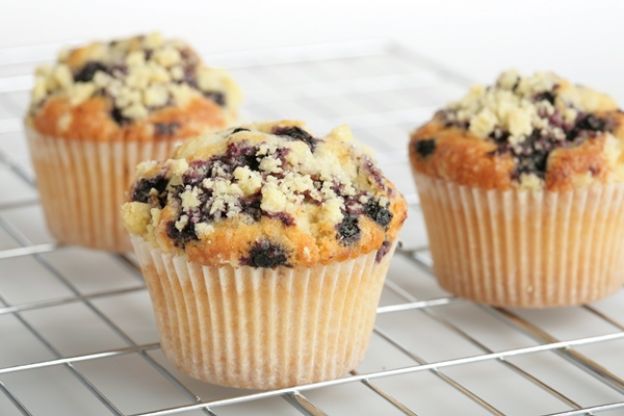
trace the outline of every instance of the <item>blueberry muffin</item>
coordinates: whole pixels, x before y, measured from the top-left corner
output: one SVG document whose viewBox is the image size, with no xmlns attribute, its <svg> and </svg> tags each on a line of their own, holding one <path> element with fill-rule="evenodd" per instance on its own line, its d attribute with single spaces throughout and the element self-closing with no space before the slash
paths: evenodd
<svg viewBox="0 0 624 416">
<path fill-rule="evenodd" d="M 237 127 L 184 142 L 166 162 L 142 162 L 128 201 L 122 208 L 124 222 L 130 234 L 150 292 L 165 354 L 181 369 L 195 378 L 222 385 L 260 389 L 277 388 L 338 377 L 355 368 L 363 357 L 373 325 L 376 308 L 398 232 L 406 216 L 406 201 L 379 170 L 371 158 L 353 142 L 351 131 L 345 126 L 336 128 L 323 138 L 313 136 L 300 122 L 282 121 Z"/>
<path fill-rule="evenodd" d="M 623 115 L 613 100 L 605 95 L 546 72 L 524 77 L 513 70 L 501 74 L 493 86 L 474 86 L 464 98 L 437 112 L 431 121 L 412 133 L 409 154 L 427 227 L 435 272 L 442 286 L 457 295 L 499 306 L 542 307 L 574 305 L 599 299 L 617 290 L 624 282 L 624 138 Z"/>
<path fill-rule="evenodd" d="M 117 213 L 139 161 L 166 157 L 181 139 L 224 128 L 235 120 L 240 98 L 238 87 L 223 71 L 207 67 L 190 47 L 182 41 L 163 39 L 158 33 L 125 39 L 94 43 L 62 52 L 55 64 L 37 69 L 30 107 L 25 123 L 43 207 L 49 228 L 57 241 L 102 249 L 120 251 L 131 247 Z"/>
</svg>

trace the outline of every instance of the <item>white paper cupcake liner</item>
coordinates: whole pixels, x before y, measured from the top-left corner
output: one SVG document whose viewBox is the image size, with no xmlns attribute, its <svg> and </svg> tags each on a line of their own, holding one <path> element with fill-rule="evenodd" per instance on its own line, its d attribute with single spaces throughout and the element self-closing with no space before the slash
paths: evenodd
<svg viewBox="0 0 624 416">
<path fill-rule="evenodd" d="M 373 327 L 377 306 L 387 271 L 395 246 L 377 263 L 374 252 L 356 259 L 323 266 L 267 269 L 229 266 L 211 267 L 188 261 L 185 256 L 175 256 L 152 246 L 140 237 L 132 236 L 132 242 L 150 293 L 164 353 L 180 369 L 191 376 L 211 383 L 235 387 L 261 389 L 277 388 L 336 378 L 357 367 L 364 355 Z"/>
<path fill-rule="evenodd" d="M 26 131 L 41 201 L 47 224 L 52 234 L 59 242 L 112 251 L 126 251 L 131 249 L 127 233 L 123 227 L 120 216 L 120 209 L 134 175 L 137 164 L 145 160 L 165 160 L 178 142 L 168 140 L 148 142 L 125 141 L 107 141 L 72 140 L 43 136 L 27 126 Z"/>
<path fill-rule="evenodd" d="M 507 191 L 487 190 L 462 186 L 416 173 L 415 177 L 429 238 L 435 273 L 443 287 L 456 295 L 492 305 L 526 307 L 544 307 L 573 305 L 590 302 L 612 293 L 624 284 L 624 184 L 599 185 L 563 192 L 511 190 Z"/>
</svg>

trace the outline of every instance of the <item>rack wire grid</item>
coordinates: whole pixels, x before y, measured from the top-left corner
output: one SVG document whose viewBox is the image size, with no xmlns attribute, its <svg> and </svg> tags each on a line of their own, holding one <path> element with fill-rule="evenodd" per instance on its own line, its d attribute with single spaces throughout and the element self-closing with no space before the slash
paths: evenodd
<svg viewBox="0 0 624 416">
<path fill-rule="evenodd" d="M 52 59 L 56 45 L 0 49 L 0 259 L 0 415 L 227 415 L 242 414 L 265 415 L 394 415 L 538 415 L 624 414 L 624 291 L 595 304 L 556 310 L 532 311 L 486 307 L 455 298 L 438 288 L 431 272 L 426 237 L 406 155 L 407 132 L 431 116 L 435 108 L 461 95 L 469 83 L 466 78 L 401 46 L 383 41 L 289 48 L 210 56 L 210 63 L 228 68 L 246 91 L 245 119 L 303 118 L 319 134 L 342 122 L 351 125 L 357 137 L 376 150 L 383 170 L 394 180 L 410 202 L 410 215 L 384 289 L 370 348 L 361 367 L 341 379 L 264 392 L 229 389 L 197 382 L 172 368 L 160 351 L 147 292 L 133 258 L 56 244 L 45 229 L 21 125 L 35 64 Z"/>
</svg>

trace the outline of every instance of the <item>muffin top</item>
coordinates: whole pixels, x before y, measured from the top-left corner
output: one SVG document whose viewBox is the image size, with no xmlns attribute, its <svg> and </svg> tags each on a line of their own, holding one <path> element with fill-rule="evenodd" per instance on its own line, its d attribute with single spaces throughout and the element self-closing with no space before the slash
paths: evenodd
<svg viewBox="0 0 624 416">
<path fill-rule="evenodd" d="M 412 166 L 417 172 L 463 185 L 502 190 L 514 188 L 528 189 L 567 190 L 598 183 L 624 182 L 624 131 L 622 125 L 622 113 L 612 99 L 606 95 L 572 83 L 550 72 L 540 72 L 530 76 L 523 76 L 514 71 L 508 71 L 501 74 L 494 85 L 485 87 L 479 85 L 472 87 L 465 97 L 437 112 L 432 120 L 412 133 L 409 149 Z"/>
<path fill-rule="evenodd" d="M 137 178 L 130 191 L 129 201 L 122 206 L 123 221 L 131 234 L 139 235 L 165 251 L 185 254 L 193 261 L 209 265 L 245 265 L 255 267 L 310 266 L 349 259 L 375 251 L 379 261 L 388 250 L 406 216 L 406 205 L 402 196 L 382 174 L 367 153 L 354 143 L 350 129 L 345 126 L 338 127 L 323 138 L 315 137 L 306 130 L 300 121 L 277 121 L 234 128 L 188 140 L 165 162 L 146 161 L 138 166 Z"/>
<path fill-rule="evenodd" d="M 56 63 L 51 66 L 42 66 L 37 69 L 27 122 L 42 134 L 69 139 L 114 140 L 153 140 L 191 137 L 210 130 L 226 128 L 235 119 L 240 100 L 239 88 L 224 71 L 205 66 L 194 50 L 185 43 L 177 40 L 163 39 L 157 32 L 149 35 L 105 42 L 97 42 L 81 47 L 61 52 Z"/>
</svg>

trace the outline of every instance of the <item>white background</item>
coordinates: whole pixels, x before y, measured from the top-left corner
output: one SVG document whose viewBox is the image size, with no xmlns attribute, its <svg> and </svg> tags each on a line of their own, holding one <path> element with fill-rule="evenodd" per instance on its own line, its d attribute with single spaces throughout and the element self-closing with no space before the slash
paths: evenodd
<svg viewBox="0 0 624 416">
<path fill-rule="evenodd" d="M 360 39 L 395 39 L 482 82 L 488 81 L 501 70 L 512 66 L 522 70 L 552 69 L 572 79 L 612 93 L 620 101 L 624 101 L 624 55 L 622 51 L 624 2 L 588 0 L 553 1 L 531 0 L 509 1 L 480 0 L 406 1 L 348 1 L 220 0 L 154 0 L 145 2 L 128 0 L 86 1 L 81 0 L 49 1 L 2 0 L 0 20 L 0 47 L 63 42 L 158 30 L 167 35 L 182 37 L 211 51 L 244 50 L 277 46 Z"/>
<path fill-rule="evenodd" d="M 209 54 L 225 52 L 364 39 L 394 39 L 472 79 L 488 82 L 503 68 L 516 67 L 522 70 L 552 69 L 572 79 L 610 92 L 624 103 L 624 57 L 620 50 L 624 6 L 615 2 L 478 1 L 378 2 L 336 1 L 332 3 L 260 0 L 254 2 L 157 0 L 146 3 L 129 1 L 0 1 L 0 62 L 34 45 L 57 45 L 155 30 L 187 40 Z M 345 117 L 364 136 L 386 150 L 384 170 L 405 191 L 413 193 L 405 152 L 406 132 L 448 98 L 437 76 L 413 66 L 386 68 L 385 62 L 400 62 L 373 56 L 342 62 L 288 65 L 270 72 L 241 67 L 233 72 L 247 86 L 246 109 L 255 115 L 302 113 L 326 120 Z M 17 305 L 73 296 L 50 270 L 59 272 L 83 295 L 137 286 L 137 276 L 111 256 L 74 247 L 42 255 L 55 268 L 48 270 L 28 255 L 0 263 L 0 294 Z M 126 414 L 189 403 L 189 399 L 137 354 L 102 360 L 90 360 L 77 364 L 77 369 Z M 128 343 L 81 302 L 24 312 L 23 317 L 65 357 L 125 347 Z M 479 364 L 448 367 L 444 372 L 511 416 L 560 411 L 568 407 L 498 362 L 491 360 Z M 63 365 L 3 375 L 0 379 L 35 415 L 101 415 L 102 406 Z M 484 351 L 419 310 L 381 315 L 377 325 L 409 350 L 431 362 L 480 354 Z M 420 415 L 482 415 L 484 410 L 431 373 L 424 372 L 374 381 Z M 552 353 L 513 357 L 509 360 L 585 406 L 621 401 L 622 396 Z M 496 352 L 537 344 L 473 304 L 458 302 L 433 310 Z M 36 198 L 36 192 L 0 162 L 0 204 L 16 204 L 0 214 L 0 218 L 25 236 L 24 244 L 46 244 L 51 242 L 37 204 L 25 208 L 22 201 Z M 11 73 L 0 82 L 0 132 L 0 152 L 24 168 L 29 164 L 19 120 L 27 101 L 23 73 Z M 146 344 L 157 340 L 148 294 L 143 291 L 97 299 L 94 305 L 137 344 Z M 581 307 L 555 310 L 522 312 L 522 316 L 564 341 L 619 331 Z M 312 402 L 330 414 L 388 414 L 393 408 L 358 382 L 306 393 Z M 51 360 L 54 356 L 17 320 L 6 313 L 0 323 L 0 367 Z M 428 275 L 398 255 L 387 278 L 421 300 L 447 296 Z M 375 334 L 365 362 L 359 369 L 364 373 L 416 363 Z M 578 349 L 622 378 L 624 341 L 587 345 Z M 219 416 L 248 414 L 277 416 L 295 413 L 283 399 L 273 399 L 217 409 Z M 176 375 L 203 400 L 237 396 L 247 392 L 221 389 Z M 419 215 L 411 215 L 403 233 L 406 248 L 424 245 L 424 228 Z M 621 322 L 624 315 L 624 290 L 596 304 L 597 309 Z M 349 79 L 384 80 L 385 71 L 405 83 L 361 91 Z M 386 289 L 380 302 L 385 306 L 405 303 L 405 299 Z M 0 251 L 19 246 L 0 226 Z M 0 391 L 0 415 L 15 415 L 15 408 Z M 327 79 L 330 88 L 345 82 L 345 90 L 309 94 Z M 149 355 L 166 367 L 170 365 L 158 350 Z M 623 415 L 619 409 L 603 415 Z"/>
</svg>

